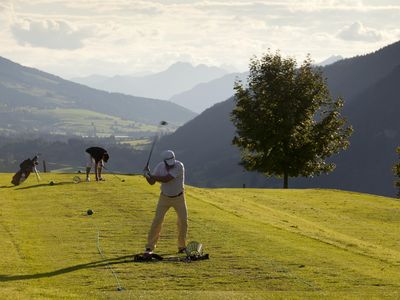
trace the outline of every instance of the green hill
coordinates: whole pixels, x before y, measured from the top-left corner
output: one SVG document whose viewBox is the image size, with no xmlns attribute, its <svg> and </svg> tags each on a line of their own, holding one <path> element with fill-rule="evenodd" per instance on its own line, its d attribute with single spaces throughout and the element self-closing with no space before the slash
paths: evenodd
<svg viewBox="0 0 400 300">
<path fill-rule="evenodd" d="M 125 182 L 111 175 L 106 176 L 107 181 L 74 184 L 71 179 L 77 174 L 58 174 L 46 173 L 38 183 L 33 175 L 22 186 L 14 187 L 10 184 L 11 174 L 0 174 L 0 299 L 240 299 L 360 299 L 383 298 L 394 299 L 400 297 L 400 202 L 395 199 L 333 190 L 226 189 L 201 189 L 187 186 L 187 200 L 189 212 L 189 240 L 201 240 L 211 260 L 188 263 L 178 262 L 132 263 L 132 255 L 142 251 L 153 215 L 158 193 L 158 186 L 149 186 L 141 176 L 120 176 Z M 161 254 L 176 252 L 175 214 L 171 212 L 167 215 L 157 252 Z M 85 215 L 88 208 L 95 210 L 92 216 Z M 124 291 L 117 291 L 118 283 L 123 287 Z M 104 256 L 99 255 L 98 246 Z M 53 180 L 56 185 L 47 184 Z"/>
<path fill-rule="evenodd" d="M 130 96 L 122 94 L 105 92 L 84 86 L 36 69 L 23 66 L 4 58 L 0 57 L 0 131 L 5 133 L 38 132 L 45 134 L 68 134 L 87 135 L 89 130 L 93 130 L 93 125 L 97 127 L 97 132 L 100 136 L 123 135 L 141 136 L 141 131 L 155 131 L 145 126 L 158 124 L 160 120 L 166 120 L 175 127 L 180 125 L 193 118 L 196 114 L 187 109 L 168 101 Z"/>
</svg>

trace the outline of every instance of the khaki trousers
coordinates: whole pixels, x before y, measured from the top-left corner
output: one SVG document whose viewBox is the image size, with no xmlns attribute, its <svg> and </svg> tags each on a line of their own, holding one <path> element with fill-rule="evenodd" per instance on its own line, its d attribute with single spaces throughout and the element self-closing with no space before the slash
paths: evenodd
<svg viewBox="0 0 400 300">
<path fill-rule="evenodd" d="M 178 240 L 178 248 L 185 247 L 186 245 L 186 240 L 188 225 L 187 206 L 186 208 L 185 193 L 177 197 L 173 198 L 168 197 L 160 193 L 160 195 L 155 215 L 150 230 L 148 234 L 148 238 L 146 247 L 153 251 L 156 246 L 158 239 L 159 239 L 161 230 L 165 215 L 170 208 L 173 207 L 177 214 Z"/>
</svg>

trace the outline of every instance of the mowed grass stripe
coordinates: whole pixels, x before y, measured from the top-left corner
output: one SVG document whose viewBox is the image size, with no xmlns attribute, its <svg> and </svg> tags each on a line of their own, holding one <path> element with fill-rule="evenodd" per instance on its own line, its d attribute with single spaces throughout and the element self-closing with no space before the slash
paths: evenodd
<svg viewBox="0 0 400 300">
<path fill-rule="evenodd" d="M 396 249 L 383 247 L 375 242 L 382 241 L 381 235 L 386 229 L 392 237 L 391 244 L 397 244 L 394 242 L 399 240 L 398 229 L 399 222 L 394 222 L 391 220 L 385 223 L 381 222 L 379 224 L 365 220 L 363 222 L 355 221 L 348 217 L 344 219 L 340 213 L 334 215 L 323 213 L 321 209 L 318 209 L 318 205 L 310 204 L 309 208 L 318 210 L 319 217 L 330 221 L 318 223 L 318 219 L 312 220 L 309 213 L 296 214 L 293 208 L 284 211 L 281 209 L 272 208 L 268 206 L 269 203 L 253 197 L 254 198 L 244 199 L 241 190 L 221 190 L 213 192 L 213 198 L 209 197 L 205 197 L 218 208 L 223 209 L 240 216 L 250 218 L 293 232 L 354 252 L 382 260 L 395 265 L 400 265 L 400 251 Z M 371 239 L 371 242 L 362 240 L 362 236 L 358 236 L 358 228 L 366 229 L 361 234 L 369 234 L 373 230 L 377 231 L 375 240 Z M 397 214 L 399 220 L 400 205 L 392 208 L 392 219 L 395 220 Z M 358 210 L 361 210 L 364 203 L 360 203 L 359 206 L 353 209 L 356 215 Z M 387 202 L 392 206 L 398 204 L 395 199 Z M 300 202 L 304 199 L 293 199 L 293 202 Z M 341 232 L 343 227 L 347 228 L 346 234 Z M 355 237 L 350 235 L 356 233 Z M 376 206 L 373 210 L 377 211 Z M 348 229 L 354 229 L 354 232 Z"/>
<path fill-rule="evenodd" d="M 135 299 L 140 297 L 147 299 L 162 297 L 166 299 L 182 299 L 189 296 L 199 299 L 267 299 L 336 298 L 395 297 L 399 295 L 399 268 L 395 262 L 381 261 L 386 254 L 371 256 L 332 245 L 309 234 L 320 229 L 360 241 L 359 232 L 367 232 L 367 242 L 386 249 L 392 243 L 398 245 L 400 239 L 391 231 L 396 231 L 398 202 L 393 199 L 337 191 L 305 190 L 203 189 L 187 187 L 187 200 L 189 211 L 189 240 L 201 241 L 212 259 L 188 264 L 167 262 L 149 264 L 135 264 L 130 261 L 132 254 L 142 252 L 158 196 L 158 186 L 149 186 L 141 176 L 121 176 L 127 181 L 123 183 L 109 175 L 106 182 L 72 184 L 72 177 L 77 174 L 51 174 L 42 174 L 43 180 L 38 184 L 33 176 L 20 187 L 9 187 L 12 174 L 0 174 L 0 225 L 3 240 L 0 246 L 0 297 L 6 299 L 64 298 L 73 299 Z M 164 254 L 176 252 L 176 216 L 172 210 L 167 215 L 157 251 Z M 126 290 L 122 292 L 116 291 L 116 283 L 106 265 L 111 264 Z M 97 251 L 96 241 L 99 232 L 100 243 L 107 260 L 103 260 Z M 381 230 L 371 228 L 380 217 L 383 221 Z M 8 251 L 14 244 L 19 246 L 20 256 L 16 250 Z M 96 212 L 90 217 L 84 213 L 90 208 Z M 347 207 L 342 205 L 344 195 L 348 203 Z M 367 215 L 375 213 L 374 223 Z M 387 241 L 382 233 L 386 233 L 392 241 Z M 355 229 L 353 221 L 363 228 Z M 47 185 L 53 179 L 57 185 Z M 344 218 L 335 218 L 336 212 Z"/>
<path fill-rule="evenodd" d="M 263 231 L 256 231 L 256 239 L 259 238 L 259 243 L 265 249 L 256 249 L 253 253 L 267 253 L 266 260 L 270 253 L 275 258 L 279 257 L 282 261 L 278 265 L 289 266 L 307 266 L 307 268 L 294 269 L 294 272 L 301 274 L 296 277 L 311 281 L 315 280 L 319 282 L 320 273 L 333 278 L 331 288 L 338 288 L 340 281 L 344 288 L 353 280 L 355 284 L 368 285 L 368 281 L 372 284 L 378 284 L 384 280 L 388 280 L 388 284 L 398 286 L 398 282 L 393 278 L 397 278 L 398 266 L 390 264 L 384 263 L 380 260 L 372 259 L 358 253 L 353 253 L 310 237 L 305 234 L 288 230 L 275 225 L 267 223 L 270 217 L 267 211 L 261 219 L 256 215 L 252 215 L 251 218 L 247 218 L 254 228 L 258 228 L 257 224 L 264 224 Z M 202 201 L 215 202 L 211 205 L 221 206 L 222 199 L 215 195 L 211 197 L 213 193 L 219 194 L 219 190 L 213 190 L 207 191 L 203 190 L 202 192 L 210 195 L 203 195 L 202 199 L 209 199 Z M 232 190 L 232 195 L 226 194 L 224 199 L 231 199 L 235 197 L 239 191 Z M 233 216 L 240 218 L 240 206 L 239 209 L 232 212 L 226 211 Z M 318 275 L 316 279 L 309 271 L 314 268 L 319 270 L 315 271 Z M 270 241 L 264 241 L 260 239 L 264 232 L 264 237 L 271 239 Z M 324 277 L 322 284 L 326 284 Z M 271 227 L 277 229 L 275 232 Z M 247 233 L 246 239 L 250 236 Z M 325 285 L 326 289 L 330 285 Z"/>
</svg>

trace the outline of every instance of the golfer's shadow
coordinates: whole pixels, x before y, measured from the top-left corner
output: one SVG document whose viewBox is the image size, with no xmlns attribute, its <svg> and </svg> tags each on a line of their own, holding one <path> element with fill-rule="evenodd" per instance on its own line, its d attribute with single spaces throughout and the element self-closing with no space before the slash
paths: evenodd
<svg viewBox="0 0 400 300">
<path fill-rule="evenodd" d="M 68 182 L 59 182 L 55 183 L 52 185 L 48 183 L 44 183 L 30 186 L 23 187 L 19 187 L 15 189 L 17 190 L 21 190 L 35 188 L 47 186 L 51 186 L 52 187 L 56 186 L 65 185 L 75 184 L 77 183 L 66 181 Z"/>
<path fill-rule="evenodd" d="M 6 275 L 0 274 L 0 282 L 27 280 L 37 279 L 47 277 L 52 277 L 72 272 L 83 269 L 86 269 L 102 267 L 106 267 L 109 265 L 114 265 L 126 263 L 133 262 L 133 255 L 128 255 L 111 259 L 102 260 L 84 264 L 81 264 L 74 266 L 64 268 L 48 272 L 32 274 L 18 275 Z"/>
</svg>

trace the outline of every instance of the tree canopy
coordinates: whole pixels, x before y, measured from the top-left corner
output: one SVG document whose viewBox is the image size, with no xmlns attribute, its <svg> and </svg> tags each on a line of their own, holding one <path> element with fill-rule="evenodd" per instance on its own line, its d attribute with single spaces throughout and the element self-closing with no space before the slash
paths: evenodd
<svg viewBox="0 0 400 300">
<path fill-rule="evenodd" d="M 261 172 L 268 176 L 284 177 L 284 187 L 288 188 L 288 178 L 303 176 L 308 177 L 330 172 L 335 168 L 334 164 L 325 160 L 329 157 L 348 147 L 349 143 L 348 139 L 352 132 L 352 128 L 346 125 L 346 121 L 340 114 L 344 101 L 339 98 L 335 100 L 331 97 L 325 80 L 320 69 L 313 66 L 309 56 L 299 68 L 295 59 L 282 57 L 279 52 L 266 54 L 258 60 L 256 56 L 251 59 L 248 81 L 246 86 L 240 80 L 234 83 L 236 105 L 231 114 L 232 121 L 236 127 L 236 134 L 232 143 L 241 149 L 241 164 L 248 170 Z"/>
</svg>

